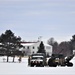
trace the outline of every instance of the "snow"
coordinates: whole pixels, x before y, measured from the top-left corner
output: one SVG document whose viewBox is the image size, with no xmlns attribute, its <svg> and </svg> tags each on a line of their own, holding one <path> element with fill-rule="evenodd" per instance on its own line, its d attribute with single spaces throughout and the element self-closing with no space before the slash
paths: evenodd
<svg viewBox="0 0 75 75">
<path fill-rule="evenodd" d="M 44 57 L 42 56 L 32 56 L 35 57 Z"/>
<path fill-rule="evenodd" d="M 47 67 L 49 66 L 43 67 L 29 67 L 27 61 L 28 63 L 27 58 L 23 57 L 25 58 L 22 58 L 22 62 L 20 64 L 18 61 L 18 57 L 15 58 L 15 63 L 12 62 L 12 57 L 9 58 L 9 63 L 6 62 L 6 57 L 0 57 L 0 75 L 12 75 L 10 74 L 15 75 L 43 75 L 41 74 L 46 75 L 57 75 L 55 74 L 59 75 L 57 74 L 62 75 L 75 75 L 75 57 L 70 61 L 73 62 L 74 66 L 73 64 L 73 67 L 66 67 L 68 66 L 64 67 L 59 66 L 55 67 Z M 3 63 L 3 58 L 5 58 L 5 60 Z"/>
<path fill-rule="evenodd" d="M 30 46 L 36 43 L 25 43 L 20 45 L 26 46 Z"/>
</svg>

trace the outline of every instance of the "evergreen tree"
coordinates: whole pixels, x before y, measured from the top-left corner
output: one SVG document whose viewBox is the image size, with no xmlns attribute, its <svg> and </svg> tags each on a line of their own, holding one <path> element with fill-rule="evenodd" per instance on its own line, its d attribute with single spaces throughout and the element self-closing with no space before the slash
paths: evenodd
<svg viewBox="0 0 75 75">
<path fill-rule="evenodd" d="M 16 55 L 18 54 L 15 52 L 18 52 L 20 47 L 21 47 L 20 41 L 21 43 L 21 38 L 14 35 L 14 33 L 10 30 L 6 30 L 5 33 L 1 34 L 0 39 L 0 43 L 2 43 L 3 47 L 4 50 L 5 48 L 5 52 L 7 56 L 7 61 L 8 63 L 8 58 L 9 56 L 13 56 L 13 63 L 14 61 L 15 55 Z M 15 54 L 15 53 L 16 53 L 17 54 Z"/>
<path fill-rule="evenodd" d="M 39 44 L 39 48 L 37 52 L 38 53 L 42 53 L 46 54 L 46 53 L 43 42 L 41 40 L 40 46 Z"/>
</svg>

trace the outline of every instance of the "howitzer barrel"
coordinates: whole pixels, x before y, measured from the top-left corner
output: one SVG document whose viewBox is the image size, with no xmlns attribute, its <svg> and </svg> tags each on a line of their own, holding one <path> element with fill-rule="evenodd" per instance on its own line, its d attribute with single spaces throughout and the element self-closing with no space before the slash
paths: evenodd
<svg viewBox="0 0 75 75">
<path fill-rule="evenodd" d="M 75 56 L 73 55 L 70 56 L 66 58 L 66 62 L 68 62 Z"/>
</svg>

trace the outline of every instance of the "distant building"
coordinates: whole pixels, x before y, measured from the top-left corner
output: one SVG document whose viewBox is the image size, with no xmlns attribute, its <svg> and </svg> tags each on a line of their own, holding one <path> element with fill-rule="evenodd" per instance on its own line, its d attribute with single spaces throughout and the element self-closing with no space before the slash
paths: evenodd
<svg viewBox="0 0 75 75">
<path fill-rule="evenodd" d="M 39 46 L 41 42 L 42 41 L 37 41 L 39 42 L 21 42 L 21 45 L 25 46 L 19 50 L 21 50 L 21 51 L 25 52 L 25 55 L 30 55 L 34 53 L 37 53 Z M 52 53 L 52 46 L 47 44 L 48 43 L 43 43 L 45 47 L 46 53 L 47 54 L 51 55 Z"/>
</svg>

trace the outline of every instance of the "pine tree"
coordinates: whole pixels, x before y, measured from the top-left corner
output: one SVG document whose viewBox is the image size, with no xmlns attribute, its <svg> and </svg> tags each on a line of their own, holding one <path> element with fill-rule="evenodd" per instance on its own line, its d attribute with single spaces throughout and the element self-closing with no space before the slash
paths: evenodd
<svg viewBox="0 0 75 75">
<path fill-rule="evenodd" d="M 21 47 L 21 43 L 19 42 L 21 42 L 21 38 L 14 35 L 14 33 L 10 30 L 6 30 L 4 34 L 2 33 L 0 36 L 0 43 L 2 43 L 3 47 L 1 48 L 5 49 L 5 52 L 7 56 L 7 61 L 8 63 L 8 58 L 9 56 L 13 56 L 13 61 L 14 63 L 14 58 L 17 54 L 18 53 L 15 54 L 16 51 L 19 51 L 18 47 L 19 49 Z"/>
<path fill-rule="evenodd" d="M 37 52 L 38 53 L 42 53 L 46 54 L 46 53 L 43 42 L 41 40 L 40 46 L 39 44 L 39 48 Z"/>
</svg>

